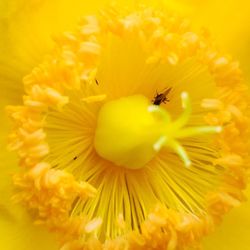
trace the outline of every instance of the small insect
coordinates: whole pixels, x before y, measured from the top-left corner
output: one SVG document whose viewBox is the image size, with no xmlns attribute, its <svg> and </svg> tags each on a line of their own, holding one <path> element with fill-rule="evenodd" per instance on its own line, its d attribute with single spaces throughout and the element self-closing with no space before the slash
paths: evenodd
<svg viewBox="0 0 250 250">
<path fill-rule="evenodd" d="M 160 105 L 161 103 L 165 103 L 170 101 L 167 96 L 168 96 L 168 95 L 172 89 L 171 87 L 167 89 L 164 92 L 159 94 L 160 93 L 156 93 L 156 94 L 153 100 L 152 101 L 153 104 L 156 105 Z"/>
<path fill-rule="evenodd" d="M 96 79 L 95 78 L 95 82 L 98 86 L 99 85 L 99 81 Z"/>
<path fill-rule="evenodd" d="M 72 159 L 75 160 L 79 157 L 76 156 Z"/>
</svg>

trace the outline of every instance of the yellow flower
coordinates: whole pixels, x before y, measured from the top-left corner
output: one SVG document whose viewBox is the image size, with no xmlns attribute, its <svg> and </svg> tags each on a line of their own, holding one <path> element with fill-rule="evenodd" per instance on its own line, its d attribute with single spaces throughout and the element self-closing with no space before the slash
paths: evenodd
<svg viewBox="0 0 250 250">
<path fill-rule="evenodd" d="M 238 205 L 245 199 L 241 191 L 245 186 L 245 161 L 248 150 L 248 121 L 246 116 L 247 103 L 245 86 L 242 82 L 241 73 L 236 62 L 216 49 L 206 32 L 193 33 L 185 19 L 179 18 L 167 10 L 141 7 L 122 9 L 108 7 L 98 14 L 83 18 L 76 28 L 55 38 L 55 47 L 43 63 L 24 78 L 25 93 L 22 105 L 8 107 L 9 116 L 13 119 L 15 126 L 9 137 L 9 148 L 17 150 L 22 170 L 13 177 L 17 190 L 15 199 L 23 202 L 32 214 L 32 219 L 62 236 L 62 249 L 112 249 L 116 246 L 120 249 L 182 248 L 196 243 L 211 230 L 225 212 Z M 11 218 L 4 206 L 2 211 Z"/>
</svg>

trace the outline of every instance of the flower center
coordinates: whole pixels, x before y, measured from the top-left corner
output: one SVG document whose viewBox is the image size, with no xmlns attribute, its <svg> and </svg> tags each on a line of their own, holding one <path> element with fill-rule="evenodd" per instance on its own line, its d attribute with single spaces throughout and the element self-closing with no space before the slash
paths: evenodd
<svg viewBox="0 0 250 250">
<path fill-rule="evenodd" d="M 188 122 L 191 110 L 191 107 L 187 92 L 182 92 L 182 98 L 184 112 L 177 121 L 172 122 L 168 113 L 166 110 L 156 105 L 151 105 L 148 99 L 141 95 L 137 95 L 125 97 L 106 103 L 101 109 L 98 116 L 97 125 L 94 142 L 95 148 L 98 154 L 102 157 L 114 163 L 118 166 L 122 166 L 131 169 L 136 169 L 144 167 L 159 151 L 163 146 L 167 146 L 173 149 L 182 159 L 186 166 L 192 165 L 184 149 L 176 139 L 190 136 L 194 134 L 219 132 L 221 128 L 209 126 L 204 127 L 182 128 Z"/>
</svg>

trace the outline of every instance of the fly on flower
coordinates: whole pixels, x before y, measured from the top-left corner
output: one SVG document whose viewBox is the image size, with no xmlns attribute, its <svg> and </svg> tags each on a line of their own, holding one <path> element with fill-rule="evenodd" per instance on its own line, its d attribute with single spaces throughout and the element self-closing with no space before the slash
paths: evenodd
<svg viewBox="0 0 250 250">
<path fill-rule="evenodd" d="M 168 96 L 169 94 L 172 89 L 171 87 L 169 88 L 168 88 L 163 92 L 159 94 L 160 93 L 156 93 L 156 94 L 153 100 L 152 101 L 153 104 L 155 105 L 159 105 L 162 103 L 166 104 L 164 103 L 171 101 L 168 98 Z"/>
<path fill-rule="evenodd" d="M 249 142 L 247 109 L 248 99 L 238 64 L 217 50 L 207 33 L 194 33 L 186 21 L 162 9 L 139 7 L 135 10 L 119 10 L 114 7 L 101 11 L 99 15 L 83 18 L 74 31 L 63 33 L 55 42 L 55 48 L 45 61 L 24 78 L 25 95 L 21 106 L 7 107 L 14 126 L 10 138 L 9 148 L 18 152 L 21 171 L 14 176 L 14 183 L 18 191 L 15 196 L 16 200 L 23 203 L 31 213 L 34 221 L 62 235 L 62 250 L 121 249 L 137 250 L 152 249 L 184 249 L 198 244 L 204 235 L 210 232 L 226 212 L 240 204 L 245 199 L 242 191 L 246 185 L 246 162 Z M 153 101 L 154 89 L 163 89 L 162 82 L 167 82 L 171 87 L 156 95 Z M 169 102 L 167 108 L 160 104 Z M 171 103 L 168 97 L 171 91 Z"/>
</svg>

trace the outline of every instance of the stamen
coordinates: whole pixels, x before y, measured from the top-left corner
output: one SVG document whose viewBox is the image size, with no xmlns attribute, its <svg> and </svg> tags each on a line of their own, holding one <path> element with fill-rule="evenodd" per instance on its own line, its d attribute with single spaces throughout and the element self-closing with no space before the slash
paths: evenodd
<svg viewBox="0 0 250 250">
<path fill-rule="evenodd" d="M 95 219 L 89 222 L 85 227 L 85 231 L 88 233 L 89 233 L 96 230 L 102 223 L 102 219 L 100 218 L 95 218 Z"/>
<path fill-rule="evenodd" d="M 87 103 L 100 102 L 106 99 L 107 96 L 104 94 L 100 95 L 89 96 L 85 98 L 82 98 L 82 102 L 83 101 Z"/>
</svg>

